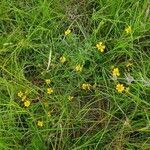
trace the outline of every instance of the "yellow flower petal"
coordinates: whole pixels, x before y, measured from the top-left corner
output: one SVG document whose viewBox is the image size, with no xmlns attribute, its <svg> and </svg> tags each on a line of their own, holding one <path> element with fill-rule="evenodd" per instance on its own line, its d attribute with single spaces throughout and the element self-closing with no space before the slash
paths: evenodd
<svg viewBox="0 0 150 150">
<path fill-rule="evenodd" d="M 47 92 L 48 94 L 52 94 L 53 93 L 53 89 L 51 88 L 47 88 Z"/>
<path fill-rule="evenodd" d="M 67 35 L 71 33 L 71 31 L 72 30 L 68 29 L 65 31 L 65 35 Z"/>
<path fill-rule="evenodd" d="M 90 90 L 91 89 L 91 85 L 87 83 L 82 84 L 82 87 L 80 87 L 84 90 Z"/>
<path fill-rule="evenodd" d="M 51 82 L 51 80 L 49 79 L 47 79 L 45 80 L 46 84 L 50 84 Z"/>
<path fill-rule="evenodd" d="M 101 51 L 99 52 L 102 52 L 103 53 L 106 47 L 102 42 L 98 42 L 100 43 L 96 44 L 97 49 Z"/>
<path fill-rule="evenodd" d="M 18 92 L 18 97 L 20 97 L 20 99 L 23 95 L 23 92 L 19 91 L 21 92 Z"/>
<path fill-rule="evenodd" d="M 81 72 L 83 67 L 79 64 L 77 66 L 76 64 L 75 71 L 77 72 Z"/>
<path fill-rule="evenodd" d="M 120 73 L 118 68 L 114 68 L 112 72 L 112 75 L 115 76 L 120 76 Z"/>
<path fill-rule="evenodd" d="M 123 92 L 125 88 L 123 84 L 117 84 L 116 86 L 116 90 L 120 93 L 122 93 Z"/>
<path fill-rule="evenodd" d="M 37 126 L 42 127 L 43 127 L 43 121 L 38 120 L 40 121 L 37 122 Z"/>
<path fill-rule="evenodd" d="M 66 62 L 66 58 L 63 56 L 61 56 L 60 59 L 60 61 L 62 64 Z"/>
<path fill-rule="evenodd" d="M 129 26 L 125 28 L 125 32 L 128 34 L 132 32 L 132 30 L 131 26 Z"/>
<path fill-rule="evenodd" d="M 26 107 L 29 107 L 30 105 L 31 104 L 29 100 L 26 100 L 24 103 L 25 108 Z"/>
</svg>

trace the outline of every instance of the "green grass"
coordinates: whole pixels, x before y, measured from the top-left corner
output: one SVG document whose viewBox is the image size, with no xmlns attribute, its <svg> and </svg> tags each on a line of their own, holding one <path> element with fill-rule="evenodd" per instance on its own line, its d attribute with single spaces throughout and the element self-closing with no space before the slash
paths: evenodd
<svg viewBox="0 0 150 150">
<path fill-rule="evenodd" d="M 150 150 L 150 50 L 150 21 L 149 17 L 150 13 L 150 4 L 148 0 L 53 0 L 1 0 L 0 5 L 0 150 L 51 150 L 118 150 Z M 21 90 L 32 104 L 26 108 L 18 95 Z M 120 74 L 116 81 L 112 79 L 112 66 L 119 68 Z M 120 93 L 115 89 L 118 83 L 124 84 L 125 88 L 129 87 L 129 92 L 124 91 Z M 103 42 L 106 48 L 103 54 L 96 47 L 97 42 Z M 92 84 L 90 90 L 84 90 L 81 88 L 84 83 Z M 79 73 L 74 70 L 77 64 L 83 65 L 83 69 Z M 47 87 L 51 87 L 54 91 L 51 95 L 47 95 Z M 128 34 L 124 31 L 127 26 L 131 26 L 132 32 Z M 60 63 L 60 56 L 67 58 L 65 64 Z M 64 32 L 69 28 L 71 31 L 70 35 L 65 36 Z M 53 80 L 48 86 L 45 82 L 46 78 Z M 39 127 L 36 123 L 43 120 L 43 126 Z M 133 64 L 130 68 L 125 67 L 129 61 Z M 71 101 L 67 100 L 69 95 L 74 97 Z M 135 80 L 132 82 L 128 81 L 131 76 Z M 50 111 L 51 115 L 47 115 Z"/>
</svg>

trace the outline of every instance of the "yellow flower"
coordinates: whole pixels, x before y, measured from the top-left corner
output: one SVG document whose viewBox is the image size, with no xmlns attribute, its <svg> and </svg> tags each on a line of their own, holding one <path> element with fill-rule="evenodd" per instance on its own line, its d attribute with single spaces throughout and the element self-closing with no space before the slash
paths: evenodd
<svg viewBox="0 0 150 150">
<path fill-rule="evenodd" d="M 71 31 L 72 30 L 68 29 L 65 31 L 65 35 L 67 35 L 71 33 Z"/>
<path fill-rule="evenodd" d="M 97 49 L 101 51 L 99 52 L 104 52 L 104 51 L 106 47 L 102 42 L 98 42 L 100 43 L 96 44 Z"/>
<path fill-rule="evenodd" d="M 25 94 L 22 98 L 22 101 L 25 101 L 27 97 L 26 96 Z"/>
<path fill-rule="evenodd" d="M 122 93 L 123 92 L 125 88 L 123 84 L 117 84 L 116 86 L 116 90 L 120 93 Z"/>
<path fill-rule="evenodd" d="M 68 96 L 68 100 L 70 101 L 75 97 L 72 96 Z"/>
<path fill-rule="evenodd" d="M 24 105 L 25 107 L 29 107 L 31 103 L 29 102 L 31 101 L 28 100 L 24 101 Z"/>
<path fill-rule="evenodd" d="M 47 92 L 48 94 L 52 94 L 53 93 L 53 89 L 51 88 L 47 88 Z"/>
<path fill-rule="evenodd" d="M 23 95 L 24 94 L 20 91 L 19 93 L 18 91 L 18 97 L 20 97 L 20 99 Z"/>
<path fill-rule="evenodd" d="M 128 62 L 126 65 L 127 69 L 128 68 L 133 65 L 131 62 Z"/>
<path fill-rule="evenodd" d="M 51 82 L 51 80 L 49 79 L 47 79 L 45 80 L 46 84 L 50 84 Z"/>
<path fill-rule="evenodd" d="M 66 58 L 63 56 L 61 56 L 60 59 L 60 61 L 62 64 L 66 62 Z"/>
<path fill-rule="evenodd" d="M 90 90 L 91 86 L 91 85 L 87 83 L 83 83 L 85 84 L 82 84 L 82 89 L 85 90 Z"/>
<path fill-rule="evenodd" d="M 38 120 L 40 121 L 37 122 L 37 124 L 39 127 L 43 127 L 43 121 Z"/>
<path fill-rule="evenodd" d="M 129 26 L 125 28 L 125 32 L 128 34 L 132 32 L 131 26 Z"/>
<path fill-rule="evenodd" d="M 83 67 L 79 64 L 77 66 L 76 64 L 75 71 L 77 72 L 81 72 Z"/>
<path fill-rule="evenodd" d="M 115 76 L 120 76 L 120 73 L 118 68 L 114 68 L 112 72 L 112 75 Z"/>
</svg>

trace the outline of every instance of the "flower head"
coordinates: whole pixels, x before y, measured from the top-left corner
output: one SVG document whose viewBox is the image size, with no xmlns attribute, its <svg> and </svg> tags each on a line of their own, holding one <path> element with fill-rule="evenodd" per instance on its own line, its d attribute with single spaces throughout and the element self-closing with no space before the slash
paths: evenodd
<svg viewBox="0 0 150 150">
<path fill-rule="evenodd" d="M 29 107 L 31 103 L 30 102 L 29 100 L 25 100 L 24 102 L 24 106 L 27 107 Z"/>
<path fill-rule="evenodd" d="M 117 84 L 116 86 L 116 90 L 120 93 L 122 93 L 123 92 L 125 88 L 123 84 Z"/>
<path fill-rule="evenodd" d="M 128 34 L 132 32 L 132 30 L 131 26 L 129 26 L 125 28 L 125 32 Z"/>
<path fill-rule="evenodd" d="M 83 83 L 85 84 L 82 84 L 82 89 L 85 90 L 90 90 L 91 86 L 91 85 L 87 83 Z"/>
<path fill-rule="evenodd" d="M 67 35 L 71 33 L 71 31 L 72 30 L 68 29 L 65 31 L 65 35 Z"/>
<path fill-rule="evenodd" d="M 20 97 L 20 99 L 23 95 L 23 92 L 19 91 L 21 92 L 18 92 L 18 97 Z"/>
<path fill-rule="evenodd" d="M 51 82 L 51 80 L 49 79 L 47 79 L 45 80 L 46 84 L 50 84 Z"/>
<path fill-rule="evenodd" d="M 63 56 L 61 56 L 60 59 L 60 61 L 62 64 L 66 62 L 66 58 Z"/>
<path fill-rule="evenodd" d="M 71 96 L 68 96 L 68 100 L 71 101 L 73 101 L 71 100 L 75 97 Z"/>
<path fill-rule="evenodd" d="M 38 120 L 37 125 L 37 126 L 42 127 L 43 127 L 43 121 Z"/>
<path fill-rule="evenodd" d="M 53 89 L 51 88 L 47 88 L 47 92 L 48 94 L 52 94 L 53 93 Z"/>
<path fill-rule="evenodd" d="M 75 71 L 77 72 L 81 72 L 83 67 L 83 65 L 82 67 L 79 63 L 77 66 L 76 64 Z"/>
<path fill-rule="evenodd" d="M 104 51 L 106 47 L 102 42 L 98 42 L 100 43 L 96 44 L 97 49 L 101 51 L 99 52 L 104 52 Z"/>
<path fill-rule="evenodd" d="M 120 73 L 118 68 L 114 68 L 112 72 L 112 75 L 115 76 L 120 76 Z"/>
</svg>

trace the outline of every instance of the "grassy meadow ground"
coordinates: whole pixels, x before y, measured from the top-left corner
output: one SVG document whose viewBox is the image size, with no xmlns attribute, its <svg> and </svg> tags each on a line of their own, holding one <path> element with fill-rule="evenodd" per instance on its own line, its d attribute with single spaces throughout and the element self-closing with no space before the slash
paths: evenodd
<svg viewBox="0 0 150 150">
<path fill-rule="evenodd" d="M 150 21 L 149 17 L 150 13 L 150 5 L 149 0 L 1 0 L 0 3 L 0 150 L 150 150 Z"/>
</svg>

